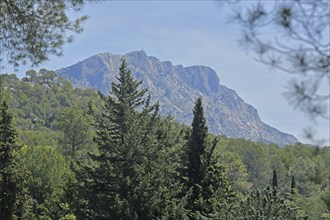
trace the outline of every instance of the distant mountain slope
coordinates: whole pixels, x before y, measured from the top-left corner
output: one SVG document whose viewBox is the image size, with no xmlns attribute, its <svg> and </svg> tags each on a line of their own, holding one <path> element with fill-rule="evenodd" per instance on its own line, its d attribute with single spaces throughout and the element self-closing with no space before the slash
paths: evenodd
<svg viewBox="0 0 330 220">
<path fill-rule="evenodd" d="M 86 88 L 91 87 L 106 94 L 110 91 L 111 83 L 115 78 L 121 62 L 121 58 L 125 57 L 134 76 L 138 79 L 143 79 L 143 86 L 147 87 L 154 101 L 159 100 L 161 104 L 161 114 L 166 115 L 170 114 L 178 121 L 190 125 L 193 117 L 192 111 L 196 97 L 202 96 L 210 133 L 221 134 L 231 137 L 237 137 L 268 143 L 272 142 L 281 145 L 291 144 L 298 141 L 294 136 L 282 132 L 262 122 L 259 117 L 257 110 L 252 106 L 246 103 L 232 90 L 220 84 L 220 79 L 214 70 L 209 67 L 203 66 L 198 66 L 184 67 L 181 65 L 174 65 L 168 61 L 161 61 L 157 58 L 148 56 L 144 51 L 137 51 L 123 55 L 114 55 L 110 53 L 104 53 L 93 56 L 69 67 L 63 68 L 57 71 L 58 74 L 72 81 L 75 86 Z"/>
</svg>

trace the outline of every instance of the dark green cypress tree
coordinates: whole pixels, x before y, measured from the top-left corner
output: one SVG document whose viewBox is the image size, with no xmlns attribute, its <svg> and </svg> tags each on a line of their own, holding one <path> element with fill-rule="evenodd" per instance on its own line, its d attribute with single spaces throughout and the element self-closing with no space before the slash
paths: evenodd
<svg viewBox="0 0 330 220">
<path fill-rule="evenodd" d="M 6 220 L 26 218 L 29 213 L 29 209 L 28 205 L 30 200 L 28 195 L 27 188 L 27 172 L 20 162 L 17 156 L 20 145 L 17 144 L 16 140 L 17 134 L 12 121 L 12 115 L 9 110 L 9 108 L 6 101 L 2 101 L 0 108 L 0 219 L 6 219 Z"/>
<path fill-rule="evenodd" d="M 296 191 L 296 187 L 295 178 L 293 175 L 291 178 L 291 195 L 295 195 Z"/>
<path fill-rule="evenodd" d="M 196 218 L 196 213 L 200 212 L 204 201 L 201 197 L 201 191 L 202 183 L 204 176 L 204 168 L 202 162 L 206 146 L 206 141 L 208 129 L 206 125 L 206 120 L 204 114 L 201 96 L 195 101 L 195 106 L 193 110 L 193 115 L 192 130 L 188 141 L 187 158 L 188 164 L 187 168 L 188 185 L 188 189 L 191 190 L 188 199 L 187 209 L 191 211 L 190 218 Z"/>
<path fill-rule="evenodd" d="M 195 106 L 193 112 L 192 133 L 191 131 L 190 139 L 188 145 L 188 175 L 189 187 L 196 185 L 200 185 L 203 179 L 204 175 L 204 170 L 203 166 L 202 161 L 206 146 L 207 142 L 207 137 L 208 129 L 206 125 L 206 121 L 204 113 L 201 96 L 196 101 Z"/>
<path fill-rule="evenodd" d="M 197 219 L 205 217 L 207 218 L 211 218 L 215 217 L 216 213 L 219 212 L 223 204 L 230 202 L 234 195 L 229 181 L 224 171 L 224 167 L 220 165 L 217 159 L 213 154 L 218 142 L 218 139 L 214 139 L 212 143 L 209 143 L 207 139 L 208 133 L 201 97 L 199 97 L 196 101 L 193 113 L 192 131 L 189 139 L 187 152 L 188 156 L 188 167 L 187 171 L 188 183 L 187 185 L 190 190 L 187 207 L 191 212 L 189 217 L 192 219 Z"/>
<path fill-rule="evenodd" d="M 277 189 L 278 187 L 278 182 L 276 169 L 273 169 L 273 173 L 272 182 L 273 189 Z"/>
<path fill-rule="evenodd" d="M 272 185 L 274 195 L 276 195 L 276 194 L 278 190 L 278 182 L 276 169 L 273 169 Z"/>
</svg>

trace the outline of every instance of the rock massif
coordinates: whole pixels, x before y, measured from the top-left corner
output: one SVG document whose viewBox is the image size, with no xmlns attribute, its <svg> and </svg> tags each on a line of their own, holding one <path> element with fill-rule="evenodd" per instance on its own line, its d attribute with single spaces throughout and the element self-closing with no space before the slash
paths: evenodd
<svg viewBox="0 0 330 220">
<path fill-rule="evenodd" d="M 114 55 L 110 53 L 104 53 L 93 56 L 85 60 L 71 66 L 57 70 L 58 74 L 70 80 L 75 86 L 84 88 L 91 87 L 104 93 L 108 94 L 110 90 L 112 81 L 116 80 L 116 76 L 121 62 L 121 58 L 125 58 L 132 72 L 136 79 L 143 80 L 143 87 L 147 87 L 153 101 L 160 101 L 161 107 L 160 111 L 162 115 L 171 115 L 178 121 L 190 125 L 193 117 L 192 111 L 196 97 L 202 96 L 206 116 L 210 132 L 216 134 L 226 135 L 227 137 L 242 138 L 269 143 L 275 143 L 281 145 L 291 144 L 298 141 L 294 136 L 282 132 L 266 124 L 260 120 L 257 110 L 252 106 L 246 103 L 239 97 L 235 91 L 220 84 L 220 80 L 216 72 L 209 67 L 203 66 L 196 66 L 184 67 L 181 65 L 174 65 L 168 61 L 161 61 L 154 57 L 149 56 L 143 51 L 137 51 L 122 55 Z"/>
</svg>

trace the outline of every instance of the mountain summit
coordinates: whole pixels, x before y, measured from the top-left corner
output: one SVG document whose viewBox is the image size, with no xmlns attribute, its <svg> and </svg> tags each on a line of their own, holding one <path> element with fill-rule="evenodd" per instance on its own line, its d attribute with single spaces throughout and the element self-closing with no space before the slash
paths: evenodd
<svg viewBox="0 0 330 220">
<path fill-rule="evenodd" d="M 116 55 L 109 53 L 102 53 L 91 57 L 74 65 L 58 70 L 58 74 L 70 80 L 75 86 L 84 88 L 91 87 L 107 95 L 110 90 L 111 83 L 115 78 L 121 62 L 121 58 L 125 58 L 132 72 L 136 79 L 143 80 L 143 86 L 147 88 L 154 102 L 160 100 L 160 113 L 163 115 L 171 115 L 178 121 L 190 125 L 193 117 L 192 111 L 195 101 L 198 96 L 202 97 L 209 130 L 211 133 L 224 135 L 234 138 L 242 138 L 269 143 L 275 143 L 283 146 L 297 142 L 297 139 L 293 136 L 282 132 L 266 124 L 260 120 L 257 110 L 252 106 L 246 103 L 239 97 L 235 91 L 220 84 L 220 80 L 216 72 L 209 67 L 203 66 L 196 66 L 184 67 L 181 65 L 174 65 L 168 61 L 161 61 L 155 57 L 149 56 L 143 51 L 136 51 L 122 55 Z"/>
</svg>

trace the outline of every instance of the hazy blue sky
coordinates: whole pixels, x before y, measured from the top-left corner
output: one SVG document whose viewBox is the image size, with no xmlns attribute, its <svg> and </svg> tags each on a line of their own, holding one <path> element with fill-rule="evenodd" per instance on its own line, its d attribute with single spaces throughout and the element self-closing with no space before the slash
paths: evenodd
<svg viewBox="0 0 330 220">
<path fill-rule="evenodd" d="M 124 54 L 128 52 L 144 49 L 149 56 L 154 56 L 164 61 L 169 60 L 174 64 L 181 64 L 185 66 L 194 65 L 205 65 L 215 69 L 219 76 L 221 84 L 233 89 L 248 103 L 252 105 L 257 109 L 262 120 L 268 124 L 282 131 L 295 135 L 299 140 L 303 141 L 302 130 L 308 126 L 317 127 L 318 134 L 323 138 L 329 139 L 329 122 L 324 120 L 315 125 L 310 122 L 301 112 L 294 110 L 288 104 L 283 95 L 289 76 L 282 72 L 272 71 L 267 67 L 254 61 L 254 54 L 244 52 L 237 42 L 240 34 L 240 29 L 238 25 L 227 23 L 230 10 L 226 7 L 221 7 L 213 1 L 114 1 L 99 3 L 87 4 L 81 13 L 90 16 L 84 26 L 84 32 L 76 36 L 74 42 L 64 47 L 64 57 L 51 57 L 51 61 L 45 63 L 40 66 L 49 69 L 58 69 L 62 67 L 71 65 L 88 57 L 101 52 L 110 52 L 116 54 Z M 21 68 L 22 73 L 27 68 Z"/>
</svg>

